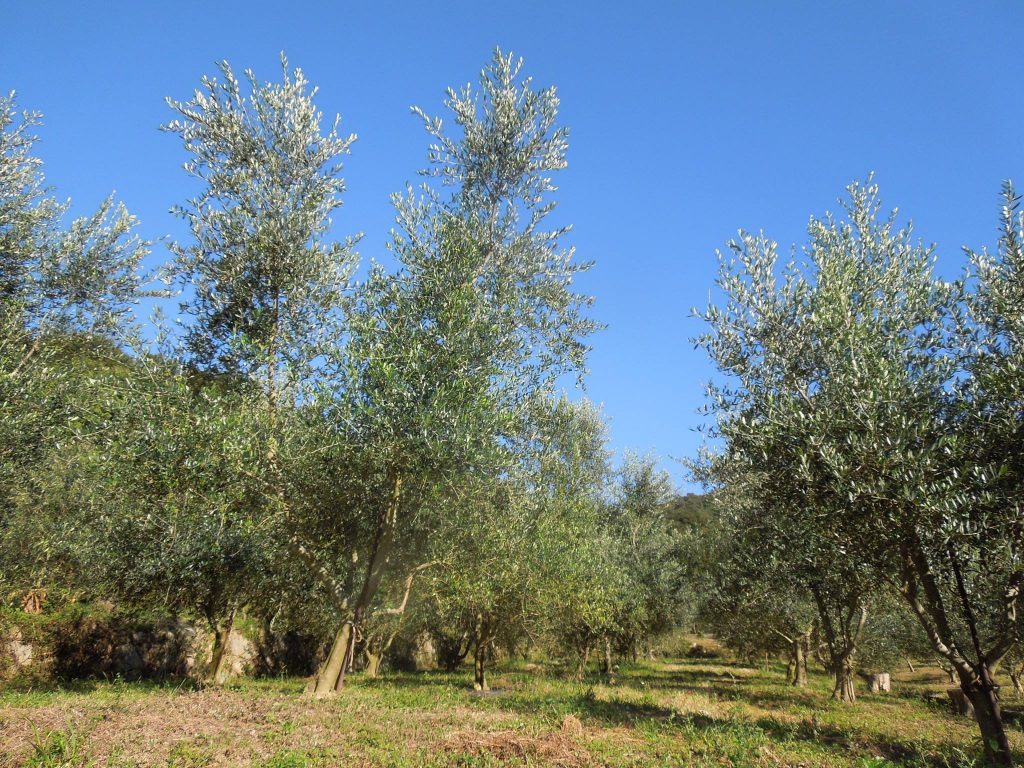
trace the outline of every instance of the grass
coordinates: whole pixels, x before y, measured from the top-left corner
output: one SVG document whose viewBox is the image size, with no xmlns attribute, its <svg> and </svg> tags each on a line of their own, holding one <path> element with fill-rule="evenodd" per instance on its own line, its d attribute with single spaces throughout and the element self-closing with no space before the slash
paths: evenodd
<svg viewBox="0 0 1024 768">
<path fill-rule="evenodd" d="M 693 660 L 626 665 L 611 679 L 574 680 L 515 663 L 496 669 L 491 684 L 501 691 L 485 698 L 469 691 L 469 674 L 400 674 L 376 680 L 352 676 L 349 688 L 336 698 L 320 701 L 302 698 L 303 679 L 244 680 L 220 690 L 140 683 L 90 682 L 59 689 L 0 693 L 0 766 L 90 766 L 160 766 L 164 768 L 249 765 L 267 768 L 314 766 L 792 766 L 964 768 L 981 764 L 975 723 L 951 716 L 941 702 L 926 700 L 926 692 L 941 692 L 947 687 L 938 669 L 896 676 L 892 695 L 864 695 L 853 707 L 829 701 L 829 679 L 815 674 L 806 690 L 786 686 L 781 668 L 766 670 L 726 662 Z M 1024 736 L 1015 725 L 1011 737 L 1015 749 L 1024 749 Z"/>
</svg>

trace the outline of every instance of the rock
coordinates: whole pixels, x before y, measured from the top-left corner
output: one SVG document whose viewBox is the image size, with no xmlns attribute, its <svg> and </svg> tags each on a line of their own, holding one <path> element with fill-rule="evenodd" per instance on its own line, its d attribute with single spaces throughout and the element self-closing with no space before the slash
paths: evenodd
<svg viewBox="0 0 1024 768">
<path fill-rule="evenodd" d="M 32 665 L 36 655 L 34 646 L 30 643 L 24 642 L 24 637 L 19 627 L 13 627 L 10 632 L 7 639 L 0 648 L 2 648 L 3 654 L 10 656 L 12 666 L 15 670 L 30 666 Z"/>
<path fill-rule="evenodd" d="M 425 631 L 415 638 L 413 645 L 412 658 L 417 671 L 433 670 L 437 668 L 437 650 L 430 634 Z"/>
<path fill-rule="evenodd" d="M 145 662 L 134 641 L 130 643 L 122 643 L 115 648 L 111 666 L 114 673 L 123 677 L 133 679 L 141 677 L 145 669 Z"/>
<path fill-rule="evenodd" d="M 693 643 L 686 653 L 688 658 L 707 659 L 717 658 L 719 654 L 712 650 L 698 643 Z"/>
<path fill-rule="evenodd" d="M 32 664 L 34 657 L 34 647 L 30 644 L 15 640 L 8 642 L 8 649 L 12 656 L 15 667 L 26 667 Z"/>
<path fill-rule="evenodd" d="M 257 659 L 257 653 L 255 645 L 241 633 L 233 628 L 229 635 L 225 651 L 228 656 L 230 667 L 230 676 L 236 677 L 244 675 L 255 666 Z"/>
<path fill-rule="evenodd" d="M 192 674 L 201 660 L 205 638 L 194 626 L 186 624 L 180 624 L 168 630 L 173 634 L 173 642 L 178 644 L 181 649 L 181 663 L 184 674 Z"/>
</svg>

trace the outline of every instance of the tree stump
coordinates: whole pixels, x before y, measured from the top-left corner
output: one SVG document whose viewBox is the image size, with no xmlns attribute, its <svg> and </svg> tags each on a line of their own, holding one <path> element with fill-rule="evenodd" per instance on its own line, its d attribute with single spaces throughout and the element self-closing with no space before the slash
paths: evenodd
<svg viewBox="0 0 1024 768">
<path fill-rule="evenodd" d="M 35 588 L 28 591 L 22 602 L 22 608 L 25 613 L 32 614 L 42 614 L 42 607 L 47 595 L 47 588 Z"/>
<path fill-rule="evenodd" d="M 876 694 L 882 692 L 891 692 L 891 677 L 889 673 L 882 673 L 870 674 L 868 681 L 871 693 Z"/>
<path fill-rule="evenodd" d="M 963 691 L 958 688 L 948 688 L 947 693 L 951 702 L 953 713 L 957 715 L 974 718 L 975 714 L 973 704 Z"/>
</svg>

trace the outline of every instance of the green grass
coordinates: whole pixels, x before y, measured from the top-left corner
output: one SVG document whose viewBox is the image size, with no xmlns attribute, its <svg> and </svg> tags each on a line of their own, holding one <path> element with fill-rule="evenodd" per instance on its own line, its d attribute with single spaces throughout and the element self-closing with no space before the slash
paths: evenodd
<svg viewBox="0 0 1024 768">
<path fill-rule="evenodd" d="M 55 730 L 42 733 L 34 732 L 31 746 L 31 751 L 24 764 L 30 768 L 68 768 L 79 765 L 83 762 L 83 754 L 84 742 L 82 735 L 71 725 L 62 730 Z"/>
<path fill-rule="evenodd" d="M 373 681 L 354 675 L 348 688 L 335 698 L 321 701 L 302 698 L 303 679 L 243 680 L 219 690 L 167 684 L 95 682 L 48 690 L 13 691 L 0 694 L 0 766 L 155 766 L 181 768 L 211 765 L 251 765 L 266 768 L 329 766 L 797 766 L 954 768 L 981 765 L 975 723 L 950 716 L 940 701 L 928 702 L 925 693 L 946 688 L 938 672 L 897 676 L 893 695 L 865 695 L 853 706 L 829 701 L 830 680 L 815 674 L 806 690 L 786 686 L 781 668 L 767 670 L 723 662 L 679 661 L 624 665 L 610 681 L 595 677 L 582 681 L 514 663 L 497 668 L 491 678 L 496 694 L 482 697 L 469 690 L 469 673 L 398 674 Z M 1011 738 L 1016 749 L 1024 748 L 1024 737 L 1015 725 Z"/>
</svg>

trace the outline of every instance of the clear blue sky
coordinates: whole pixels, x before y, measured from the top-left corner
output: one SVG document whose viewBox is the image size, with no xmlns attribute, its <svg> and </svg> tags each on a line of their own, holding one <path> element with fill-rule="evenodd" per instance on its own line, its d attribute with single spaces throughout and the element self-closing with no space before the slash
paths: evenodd
<svg viewBox="0 0 1024 768">
<path fill-rule="evenodd" d="M 192 191 L 180 166 L 184 156 L 175 138 L 156 130 L 169 116 L 163 97 L 187 98 L 220 58 L 269 80 L 278 77 L 281 49 L 321 88 L 317 103 L 326 114 L 341 113 L 344 128 L 360 135 L 345 171 L 349 192 L 335 222 L 340 234 L 364 231 L 363 258 L 382 258 L 392 217 L 387 199 L 424 165 L 426 138 L 409 105 L 437 113 L 446 86 L 474 80 L 496 44 L 522 55 L 539 85 L 557 84 L 571 135 L 570 168 L 561 174 L 559 218 L 574 224 L 579 255 L 598 264 L 580 286 L 597 297 L 595 315 L 610 327 L 595 339 L 587 394 L 606 408 L 615 446 L 679 457 L 693 454 L 701 438 L 694 432 L 710 367 L 688 339 L 701 330 L 689 310 L 706 305 L 715 270 L 714 251 L 739 228 L 764 230 L 783 244 L 801 241 L 808 216 L 833 208 L 845 185 L 874 171 L 885 202 L 912 217 L 921 238 L 938 244 L 942 271 L 951 277 L 960 268 L 960 247 L 994 241 L 1000 182 L 1009 176 L 1024 186 L 1023 105 L 1020 77 L 1024 6 L 1019 0 L 964 2 L 587 2 L 191 2 L 158 3 L 9 0 L 0 6 L 0 89 L 18 91 L 20 106 L 45 112 L 40 151 L 50 182 L 84 214 L 113 189 L 140 218 L 148 238 L 181 231 L 167 211 Z M 669 460 L 665 462 L 678 480 L 684 473 Z"/>
</svg>

